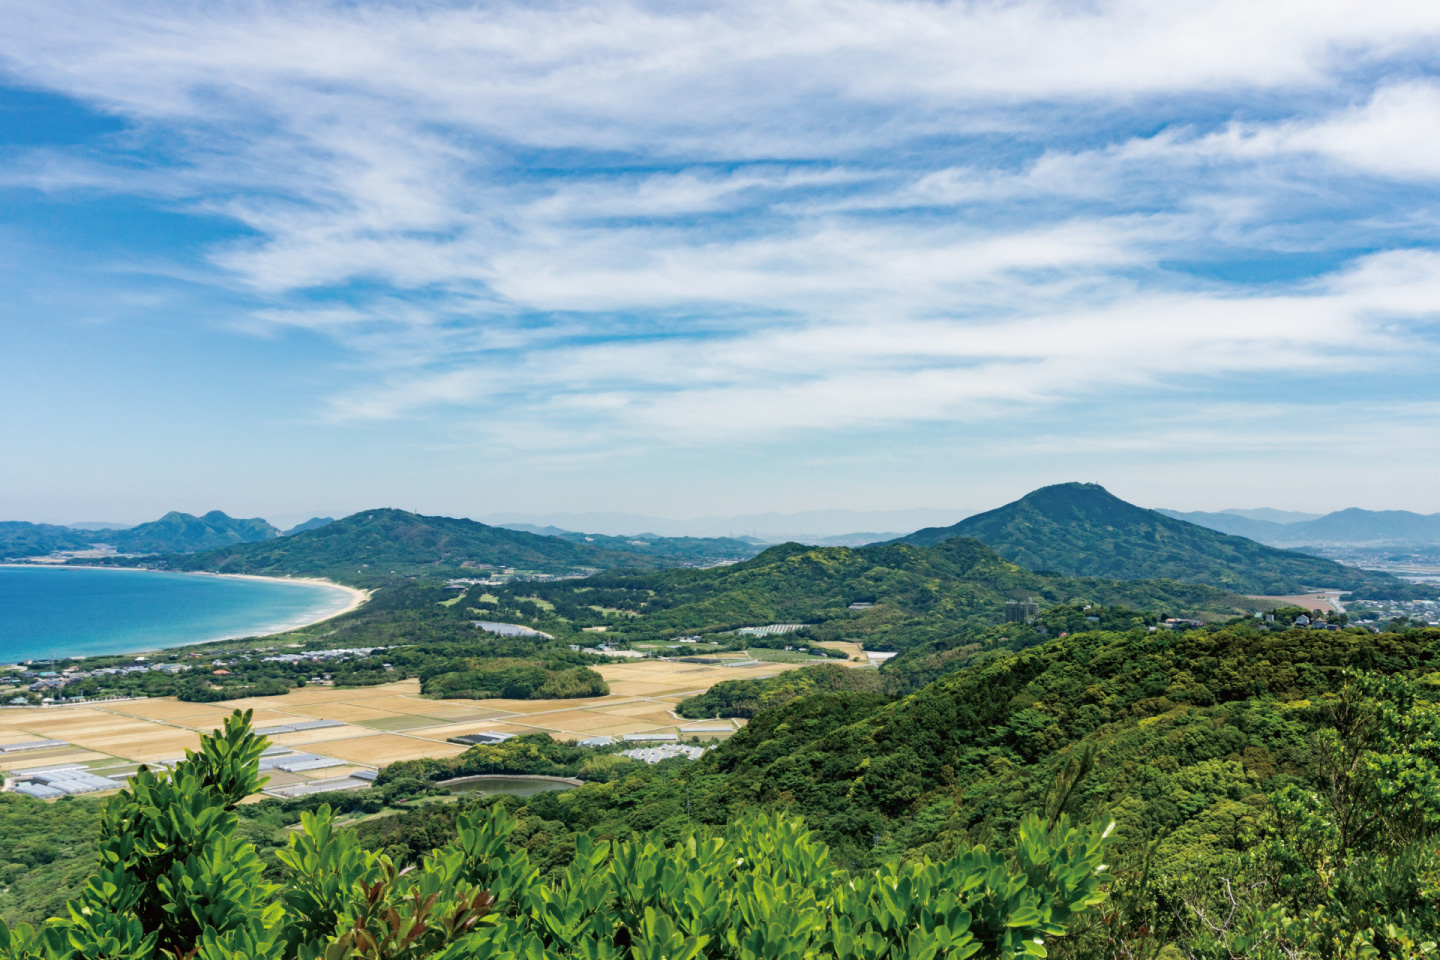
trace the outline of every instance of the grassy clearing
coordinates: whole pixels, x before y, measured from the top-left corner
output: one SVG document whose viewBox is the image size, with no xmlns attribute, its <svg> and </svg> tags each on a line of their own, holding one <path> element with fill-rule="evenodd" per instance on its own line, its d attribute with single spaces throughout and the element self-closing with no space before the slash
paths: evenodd
<svg viewBox="0 0 1440 960">
<path fill-rule="evenodd" d="M 640 615 L 637 612 L 618 608 L 595 605 L 589 605 L 588 608 L 607 616 L 615 616 L 636 617 Z"/>
<path fill-rule="evenodd" d="M 768 662 L 793 663 L 818 663 L 827 662 L 826 658 L 816 657 L 796 651 L 789 651 L 769 649 L 752 649 L 745 652 L 753 659 Z"/>
</svg>

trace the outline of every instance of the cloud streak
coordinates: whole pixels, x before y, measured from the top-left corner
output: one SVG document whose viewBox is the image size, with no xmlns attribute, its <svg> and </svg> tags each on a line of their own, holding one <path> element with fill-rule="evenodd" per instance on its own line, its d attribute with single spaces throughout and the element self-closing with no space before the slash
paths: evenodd
<svg viewBox="0 0 1440 960">
<path fill-rule="evenodd" d="M 566 451 L 872 430 L 897 424 L 993 422 L 1083 401 L 1128 404 L 1137 396 L 1235 390 L 1258 374 L 1301 380 L 1387 364 L 1402 372 L 1433 358 L 1440 277 L 1433 227 L 1440 158 L 1440 86 L 1429 77 L 1440 12 L 1422 4 L 936 3 L 784 0 L 733 4 L 240 4 L 15 3 L 1 42 L 10 77 L 81 100 L 129 122 L 98 155 L 54 150 L 17 155 L 2 176 L 11 189 L 122 194 L 236 223 L 247 236 L 208 248 L 212 284 L 254 299 L 244 325 L 319 333 L 344 349 L 354 383 L 331 392 L 317 416 L 343 422 L 473 416 L 479 435 L 512 447 Z M 1246 264 L 1306 256 L 1318 265 L 1271 276 Z"/>
</svg>

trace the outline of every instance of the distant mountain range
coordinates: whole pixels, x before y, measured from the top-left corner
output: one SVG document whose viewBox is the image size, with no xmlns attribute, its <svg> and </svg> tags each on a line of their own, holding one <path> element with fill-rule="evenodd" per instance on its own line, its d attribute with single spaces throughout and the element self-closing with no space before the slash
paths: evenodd
<svg viewBox="0 0 1440 960">
<path fill-rule="evenodd" d="M 1391 575 L 1352 568 L 1329 560 L 1280 549 L 1128 503 L 1095 484 L 1069 483 L 1041 488 L 1012 503 L 949 526 L 921 530 L 895 541 L 929 546 L 956 537 L 972 537 L 985 543 L 1006 559 L 1030 569 L 1066 575 L 1132 580 L 1161 578 L 1209 585 L 1244 594 L 1285 595 L 1320 586 L 1362 591 L 1371 596 L 1406 596 L 1418 589 Z M 1261 522 L 1226 514 L 1239 523 Z"/>
<path fill-rule="evenodd" d="M 863 531 L 903 531 L 953 522 L 965 516 L 967 511 L 954 509 L 916 508 L 911 509 L 868 511 L 835 509 L 782 513 L 776 512 L 729 516 L 713 516 L 682 520 L 646 515 L 616 513 L 494 514 L 478 517 L 485 523 L 533 532 L 540 530 L 586 531 L 616 536 L 633 536 L 645 531 L 661 536 L 752 539 L 759 543 L 796 542 L 827 545 L 855 545 L 893 538 L 899 533 L 867 533 Z"/>
<path fill-rule="evenodd" d="M 1271 508 L 1233 509 L 1222 510 L 1221 513 L 1243 517 L 1247 519 L 1284 524 L 1319 519 L 1320 514 L 1281 510 Z"/>
<path fill-rule="evenodd" d="M 540 527 L 524 524 L 502 525 L 504 529 L 533 533 L 540 536 L 553 537 L 573 543 L 590 545 L 595 548 L 623 554 L 641 551 L 646 557 L 682 562 L 709 559 L 738 559 L 750 557 L 761 551 L 761 543 L 749 538 L 662 537 L 652 533 L 645 533 L 630 537 L 610 536 L 566 530 L 552 526 Z"/>
<path fill-rule="evenodd" d="M 1249 516 L 1263 511 L 1229 511 L 1218 513 L 1159 510 L 1164 515 L 1217 530 L 1274 545 L 1345 543 L 1440 544 L 1440 514 L 1425 515 L 1407 511 L 1375 511 L 1351 508 L 1324 515 L 1297 521 L 1279 522 Z"/>
<path fill-rule="evenodd" d="M 20 521 L 0 521 L 0 558 L 20 558 L 42 556 L 58 551 L 75 551 L 91 549 L 97 537 L 91 532 L 78 530 L 64 526 L 48 524 L 38 524 Z"/>
<path fill-rule="evenodd" d="M 525 523 L 496 524 L 507 529 L 516 530 L 586 542 L 603 542 L 617 545 L 639 541 L 693 541 L 711 544 L 725 544 L 737 551 L 747 547 L 753 548 L 750 553 L 758 553 L 762 547 L 775 541 L 751 536 L 729 537 L 662 537 L 652 532 L 648 532 L 629 537 L 608 537 L 598 534 L 587 534 L 550 525 L 543 526 Z M 787 542 L 800 542 L 808 545 L 827 546 L 860 546 L 891 539 L 900 535 L 896 532 L 880 533 L 862 532 L 823 537 L 799 537 Z"/>
<path fill-rule="evenodd" d="M 19 558 L 42 556 L 59 551 L 83 551 L 107 545 L 122 553 L 164 553 L 191 552 L 280 537 L 280 531 L 261 518 L 237 519 L 217 510 L 199 516 L 173 511 L 154 521 L 126 528 L 104 527 L 87 523 L 83 528 L 21 522 L 0 522 L 0 557 Z"/>
<path fill-rule="evenodd" d="M 160 553 L 198 551 L 276 538 L 281 532 L 262 518 L 237 519 L 217 510 L 198 517 L 176 511 L 168 513 L 159 519 L 121 531 L 99 531 L 103 541 L 122 552 Z"/>
<path fill-rule="evenodd" d="M 317 575 L 352 581 L 439 569 L 449 571 L 472 569 L 479 576 L 494 568 L 508 567 L 553 573 L 585 568 L 672 566 L 753 556 L 758 548 L 742 541 L 652 537 L 630 539 L 573 534 L 550 536 L 487 525 L 468 519 L 424 516 L 395 509 L 368 510 L 298 533 L 198 553 L 145 558 L 145 565 L 177 570 L 204 570 L 229 573 Z"/>
<path fill-rule="evenodd" d="M 1440 519 L 1401 511 L 1346 510 L 1316 518 L 1267 509 L 1186 514 L 1145 509 L 1116 498 L 1097 485 L 1072 483 L 1042 488 L 1006 506 L 949 525 L 928 527 L 903 537 L 859 533 L 822 538 L 821 545 L 856 546 L 876 541 L 931 546 L 956 537 L 974 537 L 1020 567 L 1063 576 L 1137 580 L 1166 579 L 1256 595 L 1292 594 L 1306 587 L 1332 587 L 1397 598 L 1427 591 L 1387 574 L 1353 568 L 1326 559 L 1276 548 L 1275 543 L 1440 537 Z M 198 517 L 178 512 L 126 529 L 89 529 L 18 522 L 0 523 L 0 557 L 22 558 L 107 545 L 122 553 L 147 555 L 145 563 L 176 569 L 318 574 L 356 579 L 402 570 L 511 567 L 549 572 L 587 568 L 686 566 L 754 557 L 765 542 L 751 537 L 612 536 L 517 522 L 505 526 L 384 509 L 365 511 L 337 521 L 320 516 L 282 532 L 261 518 L 237 519 L 216 510 Z"/>
<path fill-rule="evenodd" d="M 284 531 L 283 535 L 288 536 L 319 528 L 335 521 L 332 517 L 315 517 L 296 525 Z"/>
</svg>

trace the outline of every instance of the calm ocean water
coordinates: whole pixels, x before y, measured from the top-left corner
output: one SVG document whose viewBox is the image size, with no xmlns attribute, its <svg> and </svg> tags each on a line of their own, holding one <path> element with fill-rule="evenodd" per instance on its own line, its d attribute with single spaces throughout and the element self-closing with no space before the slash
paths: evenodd
<svg viewBox="0 0 1440 960">
<path fill-rule="evenodd" d="M 267 634 L 313 621 L 345 608 L 351 599 L 345 591 L 323 585 L 133 570 L 0 566 L 0 663 L 57 656 L 136 652 L 226 637 Z"/>
</svg>

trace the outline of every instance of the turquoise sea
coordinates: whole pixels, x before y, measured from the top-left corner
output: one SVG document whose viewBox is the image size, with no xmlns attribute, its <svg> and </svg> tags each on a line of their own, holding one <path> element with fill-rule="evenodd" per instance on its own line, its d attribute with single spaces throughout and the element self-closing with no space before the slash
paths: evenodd
<svg viewBox="0 0 1440 960">
<path fill-rule="evenodd" d="M 320 619 L 348 607 L 351 595 L 345 590 L 318 584 L 133 570 L 0 565 L 0 663 L 57 657 L 137 652 L 215 639 L 274 633 Z"/>
</svg>

